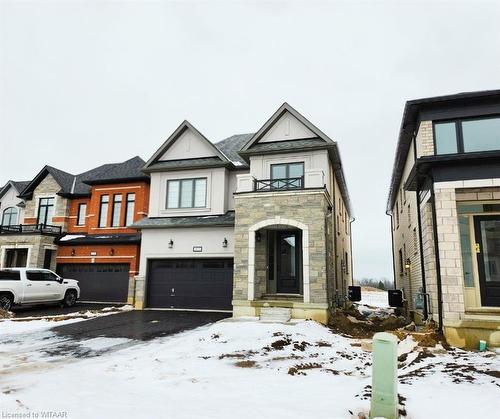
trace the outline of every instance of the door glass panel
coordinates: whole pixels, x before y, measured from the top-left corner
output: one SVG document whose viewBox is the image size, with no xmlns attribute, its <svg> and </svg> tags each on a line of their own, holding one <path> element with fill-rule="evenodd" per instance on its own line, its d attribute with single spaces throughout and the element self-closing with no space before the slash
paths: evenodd
<svg viewBox="0 0 500 419">
<path fill-rule="evenodd" d="M 436 154 L 443 154 L 458 153 L 457 144 L 456 129 L 455 122 L 448 122 L 446 123 L 438 123 L 434 125 L 434 131 L 436 147 Z"/>
<path fill-rule="evenodd" d="M 465 121 L 462 122 L 462 127 L 464 147 L 465 152 L 496 150 L 500 150 L 500 118 L 488 118 L 488 119 Z"/>
<path fill-rule="evenodd" d="M 296 239 L 294 234 L 285 236 L 284 234 L 281 238 L 280 253 L 280 268 L 282 276 L 290 278 L 296 278 Z"/>
<path fill-rule="evenodd" d="M 481 251 L 483 255 L 484 263 L 484 274 L 486 283 L 496 282 L 500 282 L 500 220 L 481 220 L 481 236 L 482 240 L 481 247 L 482 247 Z"/>
</svg>

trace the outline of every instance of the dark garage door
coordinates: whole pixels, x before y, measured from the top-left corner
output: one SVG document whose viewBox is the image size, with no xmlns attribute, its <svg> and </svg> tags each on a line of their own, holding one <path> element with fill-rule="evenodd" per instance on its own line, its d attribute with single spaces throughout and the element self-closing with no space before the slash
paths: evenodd
<svg viewBox="0 0 500 419">
<path fill-rule="evenodd" d="M 233 259 L 167 259 L 165 260 L 153 260 L 149 262 L 146 305 L 150 308 L 172 308 L 228 310 L 232 309 Z"/>
<path fill-rule="evenodd" d="M 129 271 L 129 264 L 62 264 L 57 267 L 59 275 L 66 278 L 78 280 L 81 291 L 80 301 L 109 302 L 126 303 L 128 295 Z"/>
</svg>

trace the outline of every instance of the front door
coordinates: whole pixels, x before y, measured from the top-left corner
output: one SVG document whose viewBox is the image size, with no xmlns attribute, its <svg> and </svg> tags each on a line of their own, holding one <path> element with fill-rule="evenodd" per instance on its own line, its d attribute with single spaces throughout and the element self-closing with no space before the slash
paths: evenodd
<svg viewBox="0 0 500 419">
<path fill-rule="evenodd" d="M 301 264 L 301 236 L 300 232 L 295 232 L 281 231 L 277 233 L 277 255 L 276 259 L 277 263 L 277 293 L 300 294 Z"/>
<path fill-rule="evenodd" d="M 476 242 L 475 247 L 477 257 L 481 298 L 481 302 L 482 306 L 500 306 L 500 215 L 493 215 L 489 216 L 474 216 L 475 238 Z"/>
</svg>

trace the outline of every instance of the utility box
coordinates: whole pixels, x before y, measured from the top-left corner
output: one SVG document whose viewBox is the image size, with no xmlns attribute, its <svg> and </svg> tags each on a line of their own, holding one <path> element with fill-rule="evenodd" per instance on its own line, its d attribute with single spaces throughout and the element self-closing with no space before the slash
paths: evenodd
<svg viewBox="0 0 500 419">
<path fill-rule="evenodd" d="M 361 287 L 359 286 L 349 286 L 348 289 L 348 297 L 349 301 L 351 301 L 356 302 L 361 301 Z"/>
<path fill-rule="evenodd" d="M 388 298 L 389 306 L 399 308 L 403 307 L 403 294 L 402 290 L 388 290 Z"/>
</svg>

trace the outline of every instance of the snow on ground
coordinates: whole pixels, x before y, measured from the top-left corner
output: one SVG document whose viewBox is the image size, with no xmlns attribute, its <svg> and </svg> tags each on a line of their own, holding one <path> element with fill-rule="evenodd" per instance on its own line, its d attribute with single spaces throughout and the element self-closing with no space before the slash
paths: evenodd
<svg viewBox="0 0 500 419">
<path fill-rule="evenodd" d="M 33 339 L 27 333 L 25 345 L 9 347 L 8 339 L 0 344 L 0 410 L 9 412 L 66 411 L 69 418 L 101 417 L 168 418 L 178 419 L 207 418 L 221 419 L 237 417 L 241 419 L 258 417 L 287 418 L 349 418 L 361 411 L 368 411 L 371 379 L 371 354 L 362 350 L 359 341 L 333 334 L 329 329 L 310 321 L 289 325 L 249 322 L 221 322 L 176 335 L 147 342 L 127 342 L 123 339 L 96 339 L 70 343 L 67 352 L 50 353 L 44 350 L 34 357 L 32 347 L 40 337 Z M 489 353 L 476 353 L 438 348 L 432 352 L 419 350 L 408 338 L 400 346 L 400 395 L 407 399 L 403 402 L 409 418 L 451 417 L 455 418 L 488 417 L 500 410 L 500 377 L 491 371 L 500 371 L 499 357 Z M 45 347 L 57 343 L 57 337 L 42 328 L 43 339 Z M 28 356 L 28 363 L 21 358 L 5 369 L 4 356 Z M 86 348 L 89 352 L 81 352 L 78 348 Z"/>
</svg>

